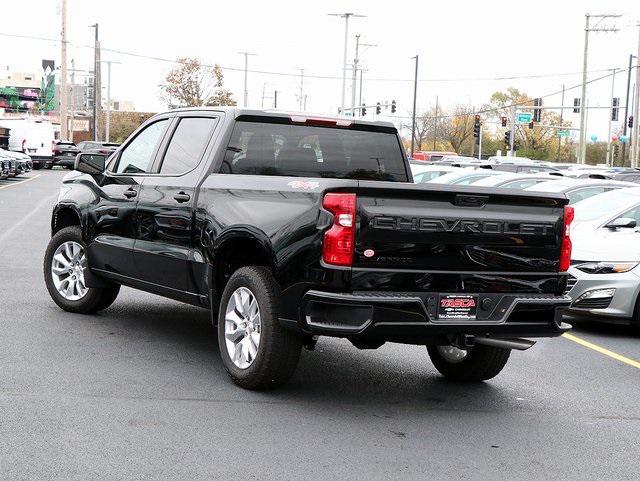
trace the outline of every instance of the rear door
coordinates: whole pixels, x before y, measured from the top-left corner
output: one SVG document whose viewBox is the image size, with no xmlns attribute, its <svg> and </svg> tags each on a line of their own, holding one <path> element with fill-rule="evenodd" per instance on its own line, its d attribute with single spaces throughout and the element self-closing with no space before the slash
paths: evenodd
<svg viewBox="0 0 640 481">
<path fill-rule="evenodd" d="M 140 191 L 135 222 L 137 234 L 134 250 L 134 260 L 137 278 L 144 281 L 183 292 L 193 291 L 193 285 L 189 279 L 189 263 L 194 260 L 193 233 L 194 204 L 196 200 L 196 185 L 201 176 L 201 171 L 209 164 L 204 160 L 210 153 L 211 141 L 219 120 L 218 114 L 207 112 L 185 112 L 176 115 L 154 166 L 154 175 L 147 177 Z"/>
</svg>

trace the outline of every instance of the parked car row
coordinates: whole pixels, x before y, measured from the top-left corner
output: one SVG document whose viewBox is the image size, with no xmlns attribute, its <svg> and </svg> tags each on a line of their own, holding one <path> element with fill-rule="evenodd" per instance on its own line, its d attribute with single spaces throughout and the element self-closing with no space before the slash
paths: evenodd
<svg viewBox="0 0 640 481">
<path fill-rule="evenodd" d="M 640 169 L 596 167 L 572 164 L 559 164 L 536 162 L 528 159 L 494 158 L 484 161 L 456 156 L 443 155 L 437 162 L 411 161 L 414 183 L 469 185 L 478 187 L 516 189 L 528 192 L 543 192 L 551 194 L 564 194 L 574 208 L 575 216 L 571 229 L 571 238 L 573 246 L 571 265 L 567 285 L 567 292 L 572 301 L 565 315 L 571 321 L 597 320 L 640 327 L 640 186 Z"/>
<path fill-rule="evenodd" d="M 53 165 L 68 169 L 72 169 L 77 154 L 82 153 L 94 153 L 102 155 L 109 155 L 116 150 L 119 144 L 115 143 L 94 141 L 81 141 L 77 145 L 72 142 L 59 140 L 55 142 L 53 150 Z"/>
<path fill-rule="evenodd" d="M 31 159 L 28 155 L 17 152 L 8 151 L 0 148 L 0 179 L 5 179 L 11 177 L 15 177 L 32 170 L 33 168 L 33 163 Z"/>
</svg>

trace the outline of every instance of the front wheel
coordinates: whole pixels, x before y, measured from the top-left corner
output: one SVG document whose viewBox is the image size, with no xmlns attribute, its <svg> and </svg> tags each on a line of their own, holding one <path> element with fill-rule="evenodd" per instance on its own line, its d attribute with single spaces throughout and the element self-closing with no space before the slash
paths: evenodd
<svg viewBox="0 0 640 481">
<path fill-rule="evenodd" d="M 466 349 L 461 349 L 451 345 L 427 346 L 428 353 L 436 369 L 446 378 L 457 381 L 475 382 L 491 379 L 501 372 L 509 358 L 511 350 L 487 345 L 478 344 Z"/>
<path fill-rule="evenodd" d="M 302 345 L 301 338 L 297 333 L 285 329 L 279 324 L 280 289 L 269 269 L 262 267 L 252 266 L 239 269 L 231 276 L 224 290 L 220 304 L 218 319 L 218 342 L 223 365 L 234 383 L 246 389 L 263 389 L 276 387 L 285 383 L 293 374 L 298 363 Z"/>
<path fill-rule="evenodd" d="M 86 247 L 82 238 L 80 227 L 74 226 L 62 229 L 53 236 L 46 250 L 44 260 L 44 275 L 46 286 L 51 297 L 58 306 L 67 311 L 78 313 L 93 313 L 105 309 L 114 302 L 119 292 L 120 286 L 116 285 L 103 288 L 86 287 L 85 274 L 88 268 L 88 261 L 86 255 Z"/>
</svg>

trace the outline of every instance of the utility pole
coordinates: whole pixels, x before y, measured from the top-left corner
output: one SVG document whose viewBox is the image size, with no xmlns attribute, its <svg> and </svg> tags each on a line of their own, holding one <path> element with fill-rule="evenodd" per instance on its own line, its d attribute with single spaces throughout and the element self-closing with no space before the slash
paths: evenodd
<svg viewBox="0 0 640 481">
<path fill-rule="evenodd" d="M 482 142 L 483 128 L 483 124 L 481 121 L 480 126 L 479 136 L 478 149 L 478 160 L 481 160 L 482 158 Z"/>
<path fill-rule="evenodd" d="M 348 34 L 349 19 L 352 17 L 364 17 L 366 16 L 347 12 L 349 13 L 337 14 L 328 14 L 332 16 L 340 17 L 345 19 L 344 45 L 343 52 L 343 60 L 342 81 L 341 104 L 341 111 L 343 115 L 345 111 L 346 80 L 347 66 Z"/>
<path fill-rule="evenodd" d="M 67 63 L 67 47 L 66 32 L 67 10 L 67 0 L 62 0 L 61 13 L 61 72 L 60 95 L 60 113 L 61 135 L 62 140 L 68 140 L 68 119 L 67 114 L 68 108 Z"/>
<path fill-rule="evenodd" d="M 612 166 L 611 143 L 612 119 L 612 112 L 613 111 L 609 112 L 608 131 L 607 137 L 606 156 L 606 160 L 605 162 L 608 167 Z M 615 77 L 617 69 L 613 68 L 615 69 L 611 69 L 612 74 L 611 97 L 611 102 L 613 106 L 613 100 L 615 93 Z"/>
<path fill-rule="evenodd" d="M 557 162 L 560 162 L 562 139 L 562 138 L 559 134 L 558 137 L 558 143 Z M 561 106 L 562 107 L 564 107 L 565 91 L 565 86 L 563 83 L 562 87 Z M 560 125 L 562 128 L 563 124 L 563 118 L 564 108 L 560 108 Z"/>
<path fill-rule="evenodd" d="M 359 96 L 358 105 L 362 105 L 362 97 L 363 79 L 363 75 L 364 69 L 360 69 L 359 89 Z"/>
<path fill-rule="evenodd" d="M 585 106 L 586 96 L 587 78 L 588 56 L 588 41 L 590 32 L 615 32 L 619 30 L 614 27 L 599 27 L 599 22 L 607 18 L 616 18 L 622 16 L 618 14 L 607 14 L 591 15 L 587 13 L 585 16 L 585 34 L 583 58 L 583 72 L 582 79 L 581 102 L 581 106 Z M 586 156 L 586 112 L 584 108 L 580 108 L 580 140 L 579 144 L 580 154 L 578 159 L 578 163 L 584 164 Z M 590 18 L 598 18 L 600 19 L 593 28 L 590 24 Z"/>
<path fill-rule="evenodd" d="M 299 111 L 304 111 L 304 70 L 302 67 L 300 70 L 300 83 L 299 104 Z"/>
<path fill-rule="evenodd" d="M 246 108 L 248 103 L 248 57 L 255 54 L 245 51 L 237 53 L 244 55 L 244 86 L 243 107 Z"/>
<path fill-rule="evenodd" d="M 417 55 L 414 57 L 415 61 L 414 88 L 413 100 L 412 119 L 411 142 L 411 149 L 410 156 L 412 157 L 414 152 L 415 140 L 416 115 L 417 90 L 418 72 L 418 68 L 419 56 Z"/>
<path fill-rule="evenodd" d="M 107 89 L 106 111 L 105 132 L 105 138 L 106 142 L 110 142 L 110 129 L 111 97 L 111 67 L 113 63 L 121 63 L 109 60 L 103 62 L 107 64 L 107 76 L 108 80 Z"/>
<path fill-rule="evenodd" d="M 515 145 L 516 137 L 515 139 L 516 129 L 516 106 L 512 104 L 511 109 L 511 117 L 510 140 L 510 156 L 514 156 L 515 149 Z"/>
<path fill-rule="evenodd" d="M 359 55 L 360 36 L 359 34 L 355 36 L 356 40 L 355 47 L 355 54 L 353 63 L 352 82 L 351 108 L 351 116 L 355 117 L 356 90 L 357 72 L 358 71 Z"/>
<path fill-rule="evenodd" d="M 629 57 L 629 62 L 627 74 L 627 84 L 625 102 L 625 110 L 623 126 L 623 135 L 626 136 L 627 134 L 627 126 L 629 114 L 629 106 L 631 73 L 632 69 L 632 62 L 635 57 L 632 53 Z M 621 166 L 624 167 L 625 163 L 626 144 L 624 141 L 622 144 L 622 161 Z"/>
<path fill-rule="evenodd" d="M 435 111 L 434 128 L 433 149 L 435 152 L 436 148 L 437 136 L 438 116 L 438 96 L 436 96 Z"/>
<path fill-rule="evenodd" d="M 634 116 L 634 122 L 633 129 L 631 132 L 631 142 L 630 147 L 633 154 L 631 158 L 631 167 L 636 168 L 639 164 L 640 149 L 638 143 L 640 140 L 638 133 L 640 130 L 639 125 L 640 103 L 640 65 L 636 69 L 636 83 L 635 87 L 634 110 L 633 108 Z M 640 21 L 638 24 L 638 49 L 637 58 L 640 64 Z"/>
<path fill-rule="evenodd" d="M 93 117 L 94 133 L 93 138 L 94 142 L 99 140 L 98 133 L 99 135 L 99 121 L 101 106 L 101 84 L 100 80 L 101 76 L 100 50 L 99 35 L 99 25 L 96 23 L 90 27 L 95 29 L 94 52 L 94 77 L 93 86 L 94 94 Z"/>
<path fill-rule="evenodd" d="M 69 138 L 67 139 L 73 142 L 74 123 L 75 111 L 76 107 L 75 102 L 75 62 L 73 58 L 71 60 L 71 84 L 70 93 L 71 99 L 70 120 L 69 133 L 68 131 Z"/>
<path fill-rule="evenodd" d="M 277 105 L 278 91 L 276 90 L 274 90 L 274 95 L 273 108 L 276 109 L 277 109 Z"/>
</svg>

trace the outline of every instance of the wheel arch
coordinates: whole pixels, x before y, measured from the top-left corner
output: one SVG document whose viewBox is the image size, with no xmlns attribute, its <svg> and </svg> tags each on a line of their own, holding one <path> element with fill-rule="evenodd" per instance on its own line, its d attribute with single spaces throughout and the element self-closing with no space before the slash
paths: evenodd
<svg viewBox="0 0 640 481">
<path fill-rule="evenodd" d="M 65 227 L 76 226 L 82 227 L 81 214 L 75 205 L 67 204 L 59 204 L 54 207 L 51 219 L 51 234 L 52 236 Z"/>
<path fill-rule="evenodd" d="M 219 298 L 233 272 L 241 267 L 253 265 L 265 266 L 275 274 L 277 265 L 276 258 L 272 245 L 268 237 L 264 232 L 250 228 L 228 230 L 218 237 L 212 248 L 213 253 L 212 258 L 211 272 L 214 290 Z"/>
</svg>

